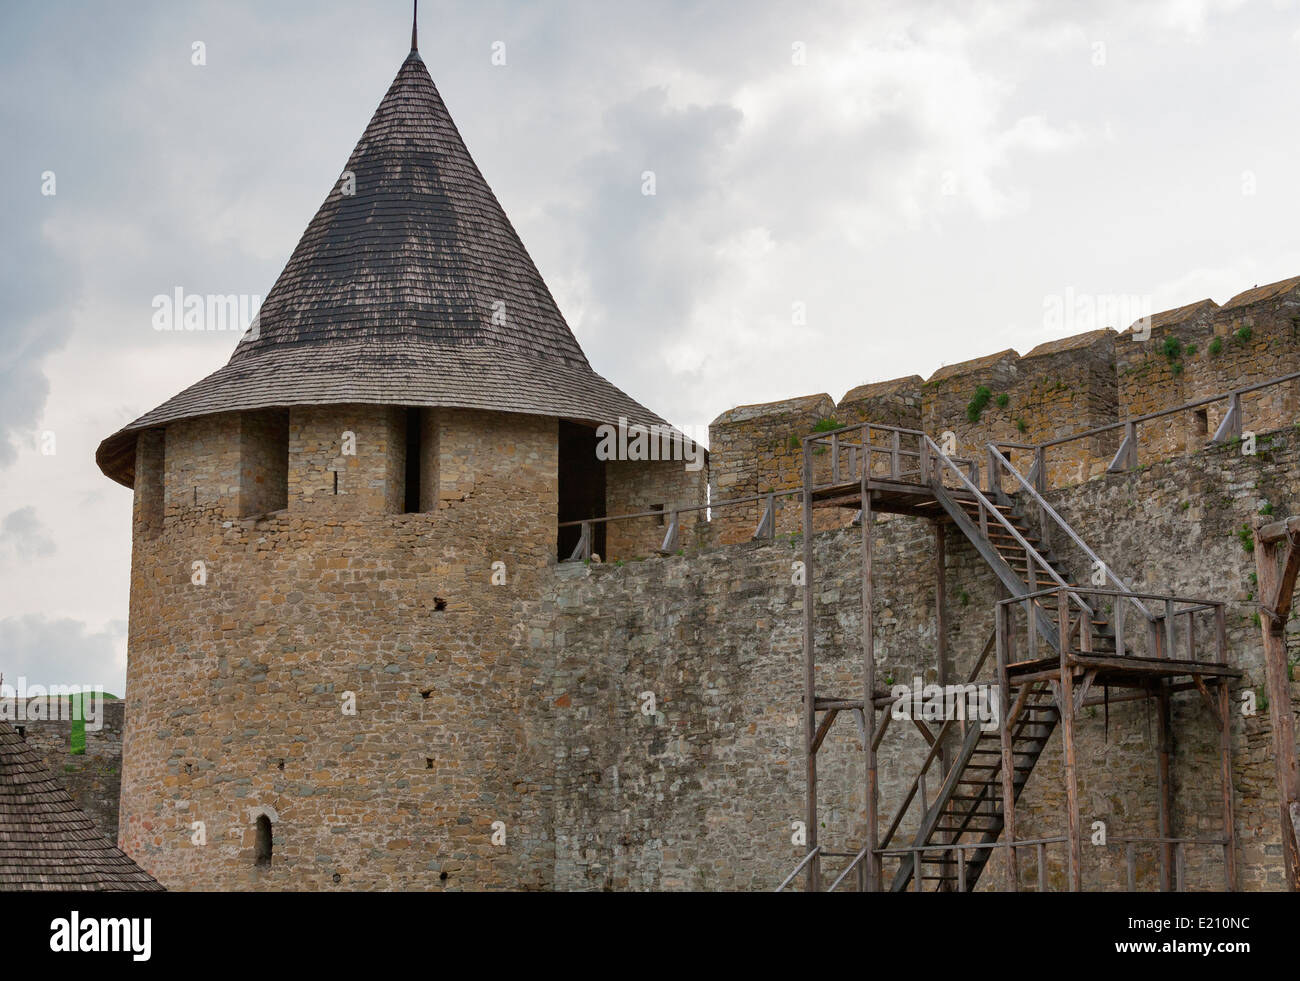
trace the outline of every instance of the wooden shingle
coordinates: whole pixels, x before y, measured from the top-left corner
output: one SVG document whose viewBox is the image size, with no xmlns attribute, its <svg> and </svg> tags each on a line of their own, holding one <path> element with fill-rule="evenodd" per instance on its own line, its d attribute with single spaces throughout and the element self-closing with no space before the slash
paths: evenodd
<svg viewBox="0 0 1300 981">
<path fill-rule="evenodd" d="M 411 52 L 342 171 L 355 179 L 338 181 L 313 219 L 261 308 L 256 327 L 243 336 L 228 364 L 103 441 L 96 455 L 101 470 L 120 483 L 134 485 L 134 441 L 141 430 L 204 414 L 278 406 L 355 403 L 467 408 L 552 416 L 588 423 L 667 424 L 594 372 L 505 213 L 473 161 L 418 52 Z"/>
<path fill-rule="evenodd" d="M 0 720 L 0 891 L 121 892 L 164 891 L 161 885 L 100 833 L 91 819 L 76 803 L 10 723 Z"/>
</svg>

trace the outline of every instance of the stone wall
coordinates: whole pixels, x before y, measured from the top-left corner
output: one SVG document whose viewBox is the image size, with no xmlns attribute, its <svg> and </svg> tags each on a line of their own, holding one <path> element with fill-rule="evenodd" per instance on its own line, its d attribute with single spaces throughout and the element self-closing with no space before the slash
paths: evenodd
<svg viewBox="0 0 1300 981">
<path fill-rule="evenodd" d="M 796 542 L 738 544 L 689 557 L 656 558 L 618 568 L 568 567 L 556 569 L 539 624 L 554 661 L 547 698 L 554 707 L 556 889 L 770 889 L 803 855 L 791 841 L 791 825 L 802 818 L 801 701 L 801 592 L 792 582 L 792 563 L 802 557 Z M 1279 515 L 1300 512 L 1300 438 L 1290 430 L 1272 435 L 1255 458 L 1226 447 L 1056 492 L 1052 502 L 1106 561 L 1133 586 L 1227 599 L 1230 655 L 1247 676 L 1231 689 L 1234 709 L 1243 690 L 1264 684 L 1250 576 L 1254 563 L 1235 532 L 1268 502 Z M 1084 828 L 1103 820 L 1110 839 L 1157 834 L 1155 712 L 1142 702 L 1116 702 L 1084 711 L 1079 727 L 1080 797 Z M 876 561 L 877 671 L 883 685 L 936 680 L 933 527 L 926 520 L 894 518 L 879 522 Z M 1233 780 L 1242 888 L 1279 889 L 1282 875 L 1267 710 L 1249 719 L 1233 711 Z M 857 529 L 817 535 L 819 693 L 851 695 L 860 688 L 860 579 Z M 1174 695 L 1175 835 L 1213 838 L 1220 819 L 1217 730 L 1194 692 Z M 963 680 L 991 631 L 996 589 L 990 572 L 958 532 L 947 531 L 948 677 Z M 862 755 L 852 723 L 842 715 L 819 759 L 822 844 L 832 851 L 857 851 L 864 835 Z M 1063 834 L 1064 799 L 1058 731 L 1041 760 L 1018 807 L 1020 837 Z M 881 745 L 882 823 L 890 819 L 926 750 L 911 726 L 893 726 Z M 1085 887 L 1124 889 L 1124 848 L 1112 842 L 1106 848 L 1085 843 Z M 1222 888 L 1222 852 L 1214 846 L 1188 849 L 1187 882 L 1194 889 Z M 1053 889 L 1065 886 L 1064 850 L 1058 845 L 1047 848 L 1047 876 Z M 1154 888 L 1154 854 L 1139 849 L 1139 888 Z M 980 889 L 1003 888 L 998 859 L 985 872 Z M 1021 864 L 1026 887 L 1037 877 L 1031 853 Z M 1300 655 L 1300 635 L 1293 620 L 1287 643 Z M 914 812 L 902 823 L 900 842 L 915 825 Z"/>
<path fill-rule="evenodd" d="M 70 718 L 34 719 L 30 710 L 19 719 L 12 699 L 8 699 L 3 717 L 12 721 L 25 740 L 38 754 L 55 779 L 61 783 L 78 806 L 91 818 L 99 832 L 115 844 L 118 837 L 123 732 L 125 703 L 119 700 L 106 700 L 100 703 L 101 716 L 98 729 L 86 728 L 84 753 L 71 753 L 71 722 Z"/>
<path fill-rule="evenodd" d="M 610 461 L 605 464 L 606 488 L 606 515 L 632 514 L 653 510 L 663 512 L 663 516 L 611 522 L 606 526 L 606 561 L 636 559 L 655 554 L 663 546 L 671 515 L 675 508 L 700 507 L 707 504 L 708 467 L 691 472 L 683 461 L 665 460 L 652 462 Z M 695 548 L 703 544 L 700 535 L 708 530 L 707 515 L 702 509 L 681 514 L 679 518 L 679 549 Z"/>
<path fill-rule="evenodd" d="M 710 472 L 711 500 L 718 501 L 797 489 L 802 486 L 802 437 L 814 431 L 820 423 L 835 421 L 836 405 L 829 395 L 824 394 L 762 405 L 742 406 L 721 415 L 710 426 Z M 717 510 L 714 519 L 714 537 L 718 543 L 736 543 L 750 540 L 763 514 L 764 503 L 756 502 Z M 777 528 L 782 535 L 799 529 L 801 520 L 795 497 L 781 497 Z"/>
<path fill-rule="evenodd" d="M 955 436 L 955 456 L 976 460 L 984 473 L 988 441 L 1034 445 L 1171 408 L 1300 371 L 1300 278 L 1247 290 L 1220 307 L 1210 299 L 1158 314 L 1119 335 L 1110 327 L 1043 343 L 1022 357 L 1012 349 L 937 369 L 926 381 L 911 376 L 852 389 L 835 407 L 827 394 L 741 407 L 722 414 L 711 426 L 714 501 L 801 486 L 799 441 L 825 419 L 849 425 L 863 422 L 923 431 L 938 441 L 946 431 Z M 1139 425 L 1140 464 L 1198 450 L 1211 439 L 1228 406 L 1222 401 Z M 1103 474 L 1119 448 L 1123 433 L 1119 428 L 1096 436 L 1051 447 L 1046 452 L 1048 486 L 1070 486 Z M 1300 415 L 1299 380 L 1242 397 L 1246 430 L 1260 432 L 1294 424 Z M 720 541 L 744 541 L 761 513 L 754 507 L 728 509 L 735 517 L 719 526 Z M 1009 458 L 1024 474 L 1032 463 L 1032 453 L 1015 449 Z M 780 530 L 798 530 L 798 509 L 789 506 Z M 989 393 L 982 407 L 971 405 L 982 387 Z M 834 527 L 833 518 L 819 516 L 819 528 Z"/>
<path fill-rule="evenodd" d="M 438 411 L 439 505 L 434 513 L 396 514 L 390 489 L 400 472 L 395 413 L 363 406 L 292 410 L 289 508 L 261 518 L 239 518 L 228 479 L 239 471 L 220 434 L 237 435 L 237 417 L 219 417 L 167 427 L 169 510 L 162 535 L 134 540 L 120 844 L 165 885 L 177 889 L 537 889 L 551 883 L 549 764 L 533 731 L 543 721 L 532 711 L 543 677 L 523 624 L 536 614 L 544 574 L 555 558 L 556 420 L 467 411 Z M 269 868 L 254 864 L 254 826 L 259 813 L 273 819 L 274 855 Z M 343 432 L 356 434 L 357 456 L 341 455 Z M 194 561 L 205 563 L 206 585 L 192 582 Z M 504 845 L 492 841 L 496 821 L 503 822 Z M 200 503 L 226 506 L 187 508 L 196 486 Z M 206 843 L 195 844 L 198 821 Z"/>
</svg>

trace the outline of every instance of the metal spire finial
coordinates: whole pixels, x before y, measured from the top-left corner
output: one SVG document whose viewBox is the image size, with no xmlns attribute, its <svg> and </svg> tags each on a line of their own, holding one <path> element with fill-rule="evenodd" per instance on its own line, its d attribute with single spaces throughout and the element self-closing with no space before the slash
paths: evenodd
<svg viewBox="0 0 1300 981">
<path fill-rule="evenodd" d="M 412 34 L 411 51 L 418 51 L 418 0 L 414 0 L 414 8 Z"/>
</svg>

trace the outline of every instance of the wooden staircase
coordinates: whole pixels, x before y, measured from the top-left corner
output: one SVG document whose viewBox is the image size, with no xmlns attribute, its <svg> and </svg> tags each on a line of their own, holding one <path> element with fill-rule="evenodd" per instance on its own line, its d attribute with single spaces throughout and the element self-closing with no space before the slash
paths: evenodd
<svg viewBox="0 0 1300 981">
<path fill-rule="evenodd" d="M 1007 856 L 1007 888 L 1019 889 L 1018 849 L 1036 848 L 1040 890 L 1047 890 L 1045 847 L 1063 845 L 1067 889 L 1082 889 L 1082 840 L 1076 757 L 1078 713 L 1121 688 L 1124 700 L 1154 700 L 1163 734 L 1155 745 L 1159 828 L 1156 837 L 1127 837 L 1129 884 L 1134 889 L 1134 848 L 1157 845 L 1162 887 L 1181 881 L 1181 848 L 1223 846 L 1226 888 L 1236 889 L 1232 804 L 1229 682 L 1242 674 L 1229 664 L 1225 600 L 1135 591 L 1117 576 L 1042 495 L 1043 447 L 1038 450 L 1027 478 L 1014 468 L 997 444 L 987 444 L 988 465 L 983 483 L 976 461 L 949 456 L 924 432 L 864 423 L 803 439 L 803 596 L 805 808 L 808 851 L 778 887 L 781 892 L 800 879 L 806 891 L 834 890 L 845 883 L 867 891 L 972 891 L 995 852 Z M 966 673 L 964 684 L 946 689 L 942 711 L 901 712 L 894 696 L 876 685 L 872 578 L 875 513 L 918 518 L 935 524 L 936 592 L 944 595 L 944 540 L 952 525 L 969 541 L 1001 585 L 993 633 Z M 858 511 L 863 569 L 861 693 L 818 690 L 814 515 L 821 507 Z M 1173 693 L 1197 691 L 1220 732 L 1220 781 L 1223 798 L 1223 840 L 1176 837 L 1172 822 L 1171 741 L 1168 735 Z M 854 716 L 866 761 L 865 842 L 857 852 L 828 851 L 819 840 L 817 760 L 827 734 L 841 714 Z M 1066 804 L 1066 833 L 1030 840 L 1017 835 L 1016 805 L 1054 732 L 1059 730 Z M 909 784 L 898 786 L 891 819 L 881 813 L 879 747 L 892 718 L 909 718 L 930 746 Z M 948 686 L 944 603 L 936 610 L 940 678 Z M 959 699 L 976 712 L 955 712 Z M 1069 549 L 1069 565 L 1053 548 Z M 932 693 L 912 692 L 927 703 Z"/>
<path fill-rule="evenodd" d="M 992 844 L 1003 833 L 1003 758 L 1000 734 L 972 724 L 967 731 L 940 790 L 923 817 L 912 844 L 917 850 L 904 857 L 891 885 L 892 890 L 972 891 L 993 852 L 991 847 L 944 851 L 933 847 L 948 844 Z M 965 534 L 1013 597 L 1074 583 L 1060 559 L 1045 546 L 1018 504 L 992 503 L 1002 520 L 995 519 L 981 501 L 961 497 L 935 482 L 935 496 L 954 523 Z M 1040 678 L 1018 683 L 1012 673 L 1005 704 L 1019 706 L 1011 731 L 1012 784 L 1014 799 L 1018 800 L 1061 717 L 1051 685 Z M 1034 640 L 1041 640 L 1055 658 L 1059 653 L 1058 611 L 1054 597 L 1032 600 L 1036 625 Z M 1106 618 L 1095 613 L 1090 619 L 1092 633 L 1085 641 L 1075 633 L 1070 646 L 1096 653 L 1115 652 L 1113 629 Z M 981 680 L 986 684 L 998 683 L 991 673 Z M 1028 553 L 1027 544 L 1038 556 Z"/>
</svg>

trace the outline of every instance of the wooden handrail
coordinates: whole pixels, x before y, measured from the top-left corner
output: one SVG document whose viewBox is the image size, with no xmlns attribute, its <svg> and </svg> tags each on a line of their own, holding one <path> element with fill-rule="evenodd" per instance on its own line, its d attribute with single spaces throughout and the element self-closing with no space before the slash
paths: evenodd
<svg viewBox="0 0 1300 981">
<path fill-rule="evenodd" d="M 1070 539 L 1080 549 L 1095 563 L 1101 566 L 1107 575 L 1127 596 L 1134 597 L 1133 590 L 1113 572 L 1108 564 L 1101 560 L 1080 536 L 1061 517 L 1042 496 L 1020 473 L 1000 451 L 994 443 L 988 443 L 987 448 L 990 459 L 1011 475 L 1018 484 Z M 1149 621 L 1154 620 L 1154 616 L 1138 598 L 1132 600 Z M 990 474 L 990 487 L 996 486 L 994 474 Z"/>
<path fill-rule="evenodd" d="M 798 864 L 795 868 L 780 885 L 776 888 L 775 892 L 782 892 L 803 870 L 812 860 L 822 852 L 822 845 L 816 845 Z"/>
</svg>

